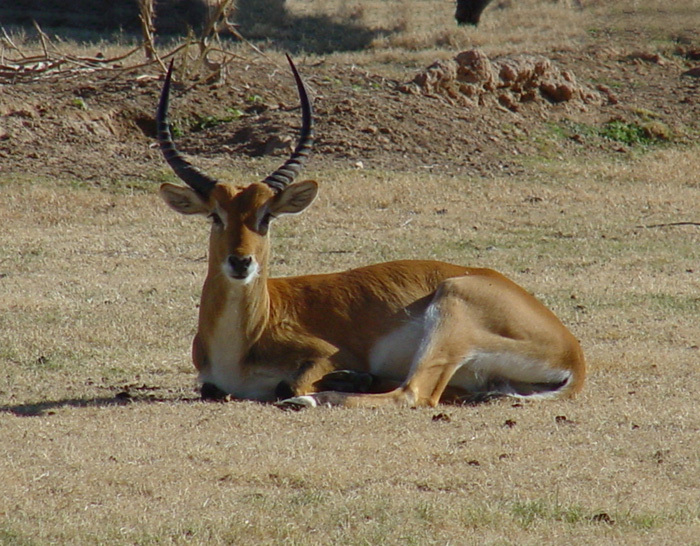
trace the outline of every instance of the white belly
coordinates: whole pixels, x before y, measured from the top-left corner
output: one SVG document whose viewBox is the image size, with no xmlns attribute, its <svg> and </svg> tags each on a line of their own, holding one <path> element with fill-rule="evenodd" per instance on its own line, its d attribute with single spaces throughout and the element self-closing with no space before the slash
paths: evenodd
<svg viewBox="0 0 700 546">
<path fill-rule="evenodd" d="M 381 338 L 375 343 L 369 355 L 370 373 L 383 378 L 403 381 L 407 376 L 424 334 L 424 327 L 422 318 L 408 322 L 400 328 Z"/>
<path fill-rule="evenodd" d="M 481 391 L 492 380 L 502 381 L 504 389 L 508 390 L 508 383 L 513 382 L 533 384 L 544 383 L 558 383 L 571 378 L 571 371 L 551 367 L 548 363 L 528 356 L 526 351 L 518 352 L 501 352 L 485 351 L 472 346 L 457 365 L 454 374 L 448 384 L 472 392 Z M 370 373 L 386 379 L 390 379 L 402 382 L 407 379 L 424 350 L 421 344 L 428 343 L 427 337 L 436 323 L 427 312 L 423 317 L 407 323 L 403 326 L 378 340 L 372 349 L 369 356 Z M 518 393 L 514 390 L 507 393 L 514 395 Z"/>
</svg>

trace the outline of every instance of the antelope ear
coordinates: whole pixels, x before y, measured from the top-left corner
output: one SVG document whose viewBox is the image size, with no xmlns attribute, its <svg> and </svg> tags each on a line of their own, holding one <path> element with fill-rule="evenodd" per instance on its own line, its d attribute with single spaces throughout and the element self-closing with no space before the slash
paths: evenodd
<svg viewBox="0 0 700 546">
<path fill-rule="evenodd" d="M 208 206 L 196 192 L 190 188 L 174 185 L 169 183 L 165 183 L 160 186 L 159 193 L 162 199 L 174 210 L 182 214 L 208 214 L 209 210 Z"/>
<path fill-rule="evenodd" d="M 303 211 L 312 203 L 316 196 L 318 191 L 318 184 L 312 180 L 308 180 L 293 183 L 287 186 L 269 201 L 268 210 L 273 216 L 277 216 L 285 214 L 297 214 Z"/>
</svg>

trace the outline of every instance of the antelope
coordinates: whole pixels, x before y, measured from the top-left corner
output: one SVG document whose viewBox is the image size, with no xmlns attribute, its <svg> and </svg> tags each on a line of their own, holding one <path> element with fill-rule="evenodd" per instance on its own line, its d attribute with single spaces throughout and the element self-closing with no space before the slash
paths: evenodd
<svg viewBox="0 0 700 546">
<path fill-rule="evenodd" d="M 459 26 L 466 25 L 478 26 L 482 13 L 493 0 L 457 0 L 457 4 L 455 12 L 455 18 Z M 583 0 L 573 0 L 571 1 L 566 1 L 566 5 L 573 7 L 579 10 L 583 9 Z"/>
<path fill-rule="evenodd" d="M 170 207 L 181 214 L 207 216 L 211 222 L 207 273 L 202 290 L 197 332 L 192 345 L 192 358 L 199 375 L 202 399 L 216 399 L 228 397 L 278 403 L 283 408 L 326 406 L 354 407 L 403 406 L 434 406 L 440 403 L 474 403 L 504 396 L 527 399 L 539 399 L 573 395 L 582 389 L 586 371 L 583 353 L 577 340 L 553 313 L 528 292 L 496 271 L 432 261 L 393 261 L 335 273 L 278 278 L 270 277 L 270 227 L 279 217 L 302 213 L 315 199 L 319 185 L 313 180 L 295 181 L 313 146 L 312 108 L 304 84 L 292 60 L 287 56 L 301 101 L 302 126 L 296 148 L 282 166 L 261 181 L 240 188 L 217 181 L 194 167 L 175 147 L 169 127 L 168 110 L 173 64 L 165 77 L 157 113 L 158 140 L 166 162 L 186 186 L 162 183 L 159 194 Z"/>
<path fill-rule="evenodd" d="M 467 24 L 477 26 L 479 23 L 481 15 L 484 10 L 492 0 L 457 0 L 457 5 L 455 13 L 455 18 L 459 26 Z"/>
</svg>

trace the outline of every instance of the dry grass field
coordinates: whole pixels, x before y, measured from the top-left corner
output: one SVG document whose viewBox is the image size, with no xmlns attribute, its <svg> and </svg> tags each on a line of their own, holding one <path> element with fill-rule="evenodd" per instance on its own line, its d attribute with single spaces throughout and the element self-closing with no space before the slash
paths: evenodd
<svg viewBox="0 0 700 546">
<path fill-rule="evenodd" d="M 623 1 L 574 3 L 533 0 L 493 3 L 478 30 L 455 27 L 452 2 L 433 0 L 378 1 L 287 0 L 288 14 L 305 32 L 271 28 L 282 38 L 255 43 L 267 51 L 264 57 L 243 44 L 228 45 L 240 58 L 224 87 L 202 86 L 176 94 L 173 106 L 183 149 L 204 169 L 235 183 L 250 183 L 279 164 L 286 150 L 262 154 L 246 144 L 269 133 L 294 136 L 298 123 L 291 80 L 281 71 L 283 48 L 295 49 L 315 95 L 319 143 L 305 174 L 321 182 L 320 198 L 303 215 L 283 220 L 272 230 L 274 275 L 332 271 L 396 258 L 431 258 L 499 269 L 542 299 L 580 339 L 589 363 L 589 379 L 575 400 L 529 403 L 499 401 L 479 406 L 367 410 L 316 409 L 294 413 L 251 402 L 201 403 L 189 354 L 206 262 L 207 222 L 174 214 L 156 196 L 158 182 L 172 179 L 143 124 L 155 106 L 160 81 L 155 67 L 0 85 L 0 544 L 288 544 L 292 545 L 459 544 L 700 544 L 700 169 L 700 79 L 681 74 L 698 65 L 700 2 Z M 440 98 L 400 93 L 396 86 L 433 62 L 477 46 L 492 56 L 527 52 L 547 56 L 587 86 L 611 88 L 617 101 L 586 106 L 538 105 L 513 112 L 490 102 L 469 109 Z M 361 49 L 343 48 L 343 35 L 308 38 L 312 21 L 365 30 L 370 39 Z M 60 46 L 78 52 L 127 48 L 117 42 L 64 41 Z M 28 52 L 37 45 L 18 31 L 13 40 Z"/>
</svg>

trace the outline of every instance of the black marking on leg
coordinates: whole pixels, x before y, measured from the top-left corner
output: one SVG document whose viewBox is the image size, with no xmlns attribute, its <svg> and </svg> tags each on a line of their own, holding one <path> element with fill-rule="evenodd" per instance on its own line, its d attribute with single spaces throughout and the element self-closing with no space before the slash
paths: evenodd
<svg viewBox="0 0 700 546">
<path fill-rule="evenodd" d="M 533 383 L 513 381 L 506 382 L 509 389 L 503 389 L 507 392 L 511 392 L 525 397 L 540 394 L 557 392 L 566 386 L 569 380 L 568 378 L 559 382 L 545 382 Z"/>
<path fill-rule="evenodd" d="M 287 399 L 292 398 L 295 394 L 292 389 L 290 385 L 287 381 L 280 381 L 277 386 L 275 390 L 275 396 L 278 401 Z"/>
<path fill-rule="evenodd" d="M 370 392 L 375 381 L 375 377 L 371 374 L 364 372 L 359 372 L 351 370 L 339 370 L 329 373 L 322 377 L 315 385 L 319 391 L 331 391 L 349 393 L 366 393 Z"/>
<path fill-rule="evenodd" d="M 483 391 L 481 392 L 476 392 L 457 398 L 456 403 L 461 405 L 474 406 L 486 403 L 509 396 L 505 393 L 500 391 Z"/>
<path fill-rule="evenodd" d="M 348 394 L 340 392 L 334 391 L 322 391 L 324 392 L 315 393 L 313 396 L 318 406 L 320 407 L 324 406 L 329 407 L 339 407 L 344 405 L 345 401 L 348 397 Z"/>
</svg>

